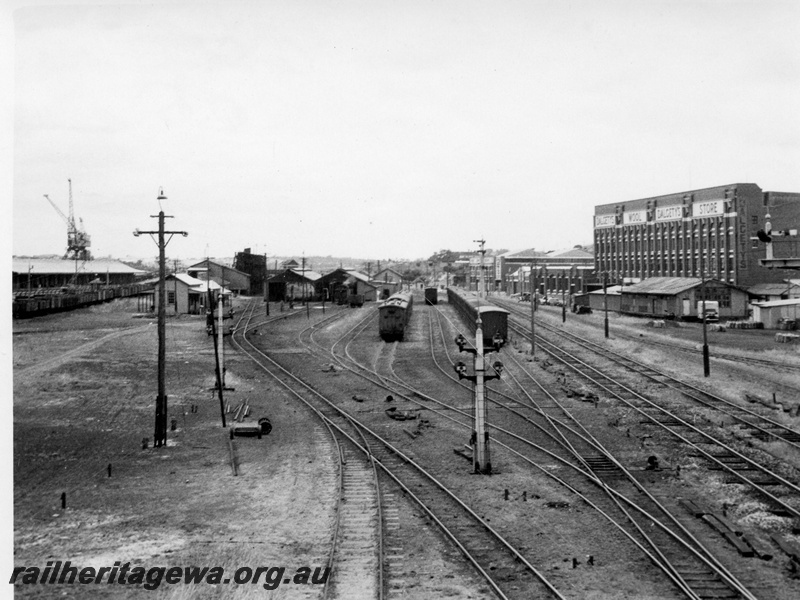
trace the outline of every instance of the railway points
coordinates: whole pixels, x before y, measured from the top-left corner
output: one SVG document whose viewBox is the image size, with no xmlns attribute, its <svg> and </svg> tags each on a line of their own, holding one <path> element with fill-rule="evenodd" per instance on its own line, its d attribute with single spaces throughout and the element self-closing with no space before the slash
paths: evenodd
<svg viewBox="0 0 800 600">
<path fill-rule="evenodd" d="M 421 563 L 449 565 L 444 571 L 429 569 L 432 583 L 420 587 L 420 598 L 442 597 L 442 591 L 512 598 L 529 597 L 531 589 L 541 589 L 542 597 L 584 597 L 598 577 L 618 577 L 620 593 L 632 598 L 644 583 L 664 597 L 792 599 L 793 583 L 783 570 L 790 557 L 736 510 L 710 497 L 700 517 L 677 502 L 676 489 L 685 497 L 697 486 L 697 464 L 677 470 L 670 444 L 655 435 L 641 443 L 614 424 L 609 400 L 601 393 L 599 403 L 564 397 L 554 369 L 541 368 L 550 358 L 528 356 L 513 310 L 509 310 L 503 355 L 504 377 L 487 384 L 487 428 L 492 434 L 493 474 L 478 485 L 465 474 L 464 460 L 453 452 L 468 441 L 471 428 L 472 385 L 461 387 L 452 365 L 459 360 L 453 337 L 471 332 L 448 301 L 433 305 L 419 302 L 405 325 L 403 341 L 384 342 L 379 333 L 377 304 L 368 302 L 359 312 L 331 306 L 327 313 L 294 311 L 265 320 L 261 305 L 247 326 L 242 308 L 236 311 L 243 318 L 225 344 L 238 344 L 246 338 L 316 391 L 298 392 L 316 405 L 320 390 L 330 400 L 321 420 L 291 399 L 285 405 L 318 418 L 314 444 L 336 478 L 352 469 L 346 485 L 335 478 L 324 484 L 332 498 L 356 498 L 361 504 L 326 509 L 331 516 L 341 513 L 341 536 L 318 536 L 313 548 L 343 568 L 328 583 L 332 595 L 358 586 L 389 598 L 420 582 Z M 488 552 L 470 551 L 475 562 L 464 561 L 462 547 L 488 548 L 491 542 L 462 526 L 467 522 L 488 524 L 508 543 Z M 457 509 L 434 492 L 432 482 L 415 472 L 414 463 L 426 470 L 475 514 L 452 519 Z M 258 443 L 272 456 L 275 433 L 286 435 L 280 413 L 268 413 L 276 428 L 264 441 L 237 437 L 237 451 L 254 452 Z M 290 392 L 262 373 L 250 380 L 288 397 Z M 387 406 L 418 418 L 396 421 L 386 416 Z M 235 371 L 250 360 L 236 351 L 228 356 Z M 559 534 L 536 537 L 535 547 L 525 541 L 537 531 L 550 532 L 557 525 Z M 254 470 L 247 453 L 239 477 L 252 477 Z M 449 569 L 458 573 L 458 586 L 442 576 Z M 545 322 L 537 321 L 537 334 L 549 338 Z M 124 476 L 124 469 L 114 461 L 114 479 Z M 325 428 L 326 418 L 349 434 Z M 659 466 L 648 469 L 648 457 L 657 456 Z M 375 468 L 378 483 L 365 475 Z M 359 543 L 341 543 L 352 534 Z M 508 555 L 508 563 L 496 561 L 500 554 Z M 731 465 L 727 457 L 718 456 L 720 463 Z M 370 435 L 377 432 L 389 446 Z M 484 342 L 495 348 L 494 336 Z"/>
</svg>

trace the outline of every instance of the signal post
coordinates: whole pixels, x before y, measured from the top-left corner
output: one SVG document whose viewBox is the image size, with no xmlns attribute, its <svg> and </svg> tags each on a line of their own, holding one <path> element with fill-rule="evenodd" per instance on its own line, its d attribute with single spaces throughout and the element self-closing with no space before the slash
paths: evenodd
<svg viewBox="0 0 800 600">
<path fill-rule="evenodd" d="M 487 405 L 485 395 L 485 382 L 489 380 L 499 378 L 503 368 L 502 362 L 496 361 L 492 366 L 493 374 L 486 374 L 485 363 L 485 350 L 483 342 L 482 322 L 479 315 L 476 324 L 475 343 L 473 347 L 466 347 L 468 343 L 466 338 L 460 334 L 454 339 L 461 352 L 466 351 L 474 355 L 474 375 L 466 375 L 466 365 L 462 362 L 457 362 L 454 368 L 460 379 L 466 379 L 474 383 L 474 402 L 473 429 L 470 440 L 473 456 L 473 473 L 491 474 L 492 470 L 490 454 L 489 434 L 486 428 Z M 493 346 L 487 349 L 491 352 L 499 351 L 502 341 L 496 338 Z"/>
</svg>

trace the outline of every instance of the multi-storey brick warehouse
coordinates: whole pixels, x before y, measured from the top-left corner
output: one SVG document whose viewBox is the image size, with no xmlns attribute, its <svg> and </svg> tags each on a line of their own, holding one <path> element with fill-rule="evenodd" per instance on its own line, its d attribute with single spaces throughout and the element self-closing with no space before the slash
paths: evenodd
<svg viewBox="0 0 800 600">
<path fill-rule="evenodd" d="M 788 278 L 787 272 L 766 269 L 758 263 L 765 255 L 765 245 L 757 240 L 757 230 L 764 228 L 766 217 L 770 214 L 773 230 L 796 231 L 800 226 L 800 193 L 763 192 L 757 185 L 740 183 L 654 197 L 595 206 L 594 225 L 595 267 L 598 275 L 608 273 L 610 283 L 624 278 L 673 277 L 701 277 L 701 262 L 706 276 L 744 287 L 759 283 L 778 282 Z"/>
</svg>

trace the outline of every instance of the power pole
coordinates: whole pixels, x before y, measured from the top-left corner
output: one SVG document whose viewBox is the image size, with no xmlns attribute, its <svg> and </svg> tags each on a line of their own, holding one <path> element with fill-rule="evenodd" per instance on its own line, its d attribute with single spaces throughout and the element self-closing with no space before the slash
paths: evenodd
<svg viewBox="0 0 800 600">
<path fill-rule="evenodd" d="M 165 310 L 166 306 L 165 299 L 166 292 L 165 277 L 165 247 L 176 233 L 185 237 L 189 234 L 184 231 L 165 231 L 165 218 L 173 218 L 172 216 L 166 217 L 162 209 L 157 215 L 151 215 L 151 218 L 158 218 L 159 227 L 157 231 L 141 231 L 137 228 L 132 234 L 137 237 L 142 234 L 157 235 L 157 243 L 159 250 L 159 293 L 157 330 L 158 334 L 158 394 L 156 399 L 155 420 L 154 447 L 167 446 L 167 396 L 165 392 Z M 159 193 L 158 200 L 160 205 L 162 200 L 167 200 L 162 188 Z M 169 234 L 169 239 L 164 238 Z"/>
<path fill-rule="evenodd" d="M 531 263 L 530 272 L 530 291 L 531 313 L 531 356 L 535 358 L 535 323 L 534 316 L 536 305 L 535 298 L 536 294 L 535 290 L 536 280 L 533 263 Z"/>
<path fill-rule="evenodd" d="M 608 271 L 603 271 L 603 288 L 604 300 L 603 298 L 604 306 L 604 337 L 607 338 L 609 337 L 608 304 L 607 299 Z"/>
<path fill-rule="evenodd" d="M 702 308 L 702 320 L 703 342 L 702 350 L 704 377 L 709 377 L 710 373 L 709 346 L 708 348 L 707 333 L 706 304 L 706 292 L 703 253 L 704 253 L 703 234 L 702 226 L 699 226 L 699 244 L 700 254 L 699 261 L 701 280 Z"/>
<path fill-rule="evenodd" d="M 221 414 L 221 418 L 222 428 L 226 427 L 225 407 L 224 403 L 222 377 L 219 358 L 219 347 L 216 333 L 216 329 L 213 314 L 215 306 L 215 300 L 211 288 L 207 284 L 208 308 L 211 312 L 210 316 L 211 332 L 214 345 L 216 383 L 215 388 L 218 394 Z"/>
<path fill-rule="evenodd" d="M 305 279 L 305 259 L 303 254 L 302 261 L 302 276 L 303 280 L 302 285 L 302 290 L 304 302 L 306 304 L 307 314 L 307 319 L 310 319 L 310 312 L 308 300 L 306 296 L 306 288 L 307 290 Z"/>
<path fill-rule="evenodd" d="M 176 258 L 173 262 L 174 291 L 175 309 L 175 315 L 179 314 L 177 287 L 177 279 L 178 261 Z"/>
<path fill-rule="evenodd" d="M 266 316 L 270 316 L 269 302 L 268 265 L 267 255 L 265 252 L 264 257 L 265 261 L 264 266 L 264 294 L 266 309 Z"/>
</svg>

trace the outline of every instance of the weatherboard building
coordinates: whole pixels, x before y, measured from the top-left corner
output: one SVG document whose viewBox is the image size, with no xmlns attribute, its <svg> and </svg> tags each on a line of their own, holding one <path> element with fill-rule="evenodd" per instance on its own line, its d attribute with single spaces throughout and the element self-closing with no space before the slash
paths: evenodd
<svg viewBox="0 0 800 600">
<path fill-rule="evenodd" d="M 759 240 L 758 233 L 770 221 L 774 232 L 780 232 L 775 244 L 777 251 L 797 256 L 800 224 L 800 193 L 765 192 L 753 183 L 738 183 L 728 185 L 595 206 L 594 215 L 594 236 L 595 268 L 599 277 L 606 273 L 611 284 L 630 278 L 643 279 L 654 277 L 701 277 L 701 267 L 706 276 L 731 284 L 746 287 L 761 283 L 781 282 L 790 276 L 786 271 L 764 269 L 759 260 L 765 258 L 765 244 Z"/>
</svg>

